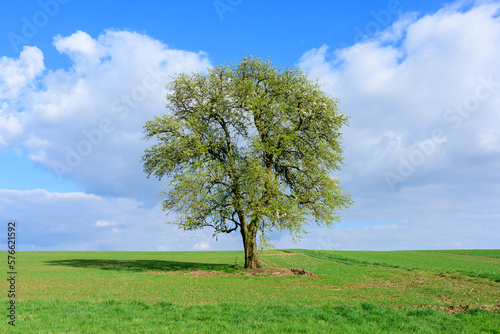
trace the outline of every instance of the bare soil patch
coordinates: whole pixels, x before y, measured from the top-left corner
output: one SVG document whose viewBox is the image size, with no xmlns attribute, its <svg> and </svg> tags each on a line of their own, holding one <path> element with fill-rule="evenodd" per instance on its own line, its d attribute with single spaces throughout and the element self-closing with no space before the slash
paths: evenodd
<svg viewBox="0 0 500 334">
<path fill-rule="evenodd" d="M 469 305 L 465 304 L 467 305 L 451 305 L 447 306 L 429 305 L 420 305 L 415 308 L 427 308 L 431 309 L 444 310 L 448 312 L 446 313 L 453 314 L 457 314 L 461 312 L 465 312 L 469 310 L 470 309 L 478 308 L 489 312 L 495 312 L 500 311 L 500 305 L 478 305 L 480 306 L 474 305 Z"/>
<path fill-rule="evenodd" d="M 319 277 L 319 276 L 309 271 L 302 269 L 294 268 L 290 268 L 291 271 L 296 275 L 312 277 Z"/>
<path fill-rule="evenodd" d="M 199 270 L 189 272 L 179 271 L 150 271 L 144 272 L 141 274 L 164 275 L 181 275 L 195 277 L 212 277 L 235 276 L 272 276 L 270 277 L 279 276 L 300 276 L 315 277 L 319 277 L 319 276 L 309 271 L 303 269 L 295 268 L 271 268 L 263 268 L 243 270 L 236 273 L 232 274 L 217 272 L 210 272 Z"/>
</svg>

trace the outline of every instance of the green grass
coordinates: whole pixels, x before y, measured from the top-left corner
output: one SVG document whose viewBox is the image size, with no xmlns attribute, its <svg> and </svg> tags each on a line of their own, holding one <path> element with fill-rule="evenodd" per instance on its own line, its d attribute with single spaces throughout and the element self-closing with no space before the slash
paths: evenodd
<svg viewBox="0 0 500 334">
<path fill-rule="evenodd" d="M 469 255 L 484 256 L 489 257 L 493 257 L 500 258 L 500 250 L 444 250 L 440 252 L 451 253 Z"/>
<path fill-rule="evenodd" d="M 442 273 L 459 274 L 467 276 L 487 278 L 500 282 L 500 250 L 473 250 L 441 251 L 402 251 L 380 252 L 352 251 L 325 251 L 295 250 L 307 255 L 330 260 L 341 263 L 363 265 L 374 265 L 394 268 L 417 269 L 435 270 Z"/>
<path fill-rule="evenodd" d="M 122 302 L 110 300 L 99 303 L 84 301 L 75 302 L 53 301 L 36 301 L 24 304 L 20 311 L 23 315 L 23 323 L 18 327 L 32 333 L 168 333 L 408 333 L 413 332 L 424 333 L 447 332 L 478 333 L 484 332 L 493 333 L 498 329 L 498 321 L 485 311 L 473 310 L 456 315 L 451 315 L 431 309 L 405 309 L 401 310 L 382 308 L 373 304 L 362 304 L 354 307 L 344 306 L 303 306 L 289 305 L 254 307 L 245 305 L 223 304 L 202 306 L 198 305 L 184 306 L 161 302 L 153 304 L 138 302 Z"/>
<path fill-rule="evenodd" d="M 296 250 L 284 251 L 274 250 L 260 253 L 264 266 L 302 268 L 313 272 L 320 277 L 290 276 L 243 276 L 243 252 L 18 252 L 17 257 L 17 331 L 21 333 L 213 333 L 364 333 L 409 332 L 428 333 L 443 332 L 500 333 L 500 292 L 500 284 L 497 280 L 500 260 L 498 251 L 425 251 L 397 252 L 349 252 Z M 446 310 L 460 305 L 468 305 L 469 311 L 449 315 Z M 5 333 L 12 329 L 4 319 L 0 324 L 0 332 Z M 208 272 L 212 276 L 189 276 L 193 272 Z M 7 305 L 6 293 L 2 293 L 2 305 Z M 7 281 L 1 286 L 7 292 Z"/>
</svg>

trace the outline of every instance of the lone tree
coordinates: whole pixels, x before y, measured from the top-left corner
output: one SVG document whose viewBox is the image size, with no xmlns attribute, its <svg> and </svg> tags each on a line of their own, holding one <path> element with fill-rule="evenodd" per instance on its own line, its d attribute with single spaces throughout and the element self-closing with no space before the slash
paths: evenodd
<svg viewBox="0 0 500 334">
<path fill-rule="evenodd" d="M 329 174 L 339 169 L 342 162 L 341 127 L 347 123 L 347 117 L 338 113 L 337 102 L 322 91 L 317 82 L 311 82 L 300 69 L 278 69 L 269 62 L 253 57 L 246 57 L 236 66 L 221 66 L 209 69 L 207 74 L 177 75 L 167 86 L 167 107 L 171 112 L 146 123 L 144 127 L 146 138 L 156 138 L 158 142 L 146 150 L 143 159 L 145 172 L 158 178 L 170 176 L 170 182 L 164 193 L 163 210 L 179 214 L 174 223 L 185 230 L 194 230 L 206 227 L 214 228 L 214 235 L 240 230 L 245 252 L 245 268 L 261 268 L 257 252 L 257 233 L 261 232 L 261 243 L 266 246 L 269 232 L 288 230 L 294 239 L 299 238 L 310 216 L 319 225 L 331 226 L 340 219 L 337 211 L 351 204 L 350 196 L 340 188 L 338 180 Z"/>
</svg>

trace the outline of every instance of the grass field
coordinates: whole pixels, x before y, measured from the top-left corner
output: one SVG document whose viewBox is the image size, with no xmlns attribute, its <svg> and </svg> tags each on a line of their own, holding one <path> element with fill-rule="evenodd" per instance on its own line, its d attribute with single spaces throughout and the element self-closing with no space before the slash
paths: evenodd
<svg viewBox="0 0 500 334">
<path fill-rule="evenodd" d="M 449 332 L 466 333 L 500 333 L 500 250 L 368 252 L 290 250 L 261 251 L 261 260 L 267 268 L 300 268 L 315 273 L 317 277 L 275 275 L 276 269 L 247 276 L 242 268 L 243 252 L 17 252 L 16 311 L 16 327 L 8 326 L 6 317 L 0 324 L 1 333 L 219 333 L 406 333 L 410 332 L 423 333 Z M 4 279 L 2 299 L 6 315 L 8 285 Z"/>
</svg>

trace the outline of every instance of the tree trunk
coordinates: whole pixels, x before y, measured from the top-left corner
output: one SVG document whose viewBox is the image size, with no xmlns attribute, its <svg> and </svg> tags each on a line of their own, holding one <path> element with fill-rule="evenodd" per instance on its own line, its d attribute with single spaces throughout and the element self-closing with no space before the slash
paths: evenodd
<svg viewBox="0 0 500 334">
<path fill-rule="evenodd" d="M 258 258 L 257 246 L 256 241 L 256 232 L 248 231 L 246 235 L 247 236 L 243 236 L 243 240 L 245 253 L 245 268 L 250 269 L 261 268 L 262 266 Z"/>
<path fill-rule="evenodd" d="M 257 232 L 256 229 L 249 229 L 245 218 L 243 217 L 241 225 L 241 233 L 243 241 L 244 248 L 245 254 L 245 269 L 250 269 L 263 268 L 258 258 L 257 245 L 256 240 L 256 236 Z"/>
</svg>

